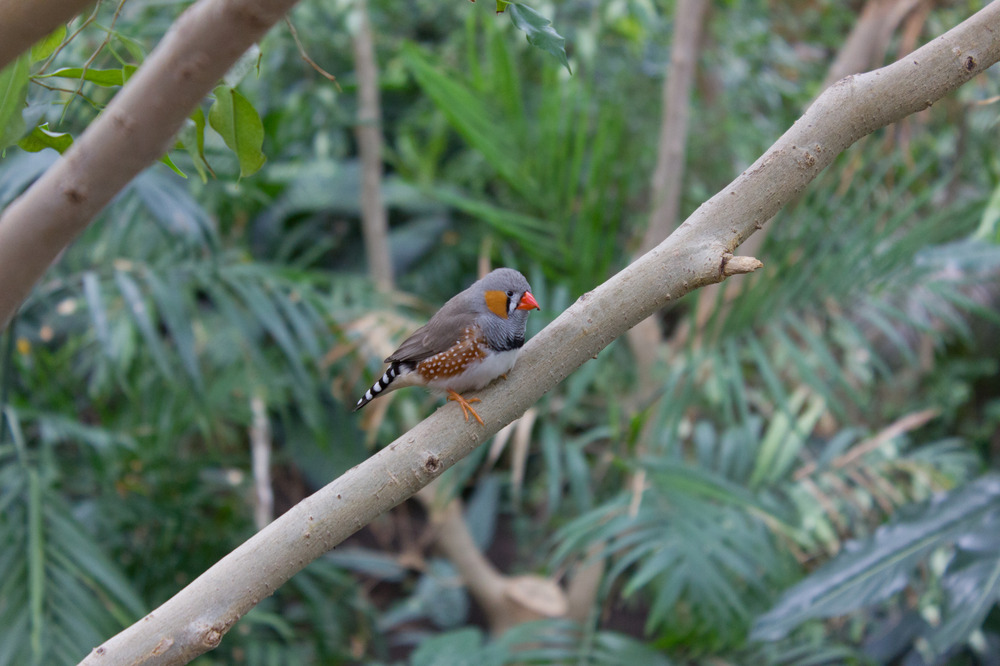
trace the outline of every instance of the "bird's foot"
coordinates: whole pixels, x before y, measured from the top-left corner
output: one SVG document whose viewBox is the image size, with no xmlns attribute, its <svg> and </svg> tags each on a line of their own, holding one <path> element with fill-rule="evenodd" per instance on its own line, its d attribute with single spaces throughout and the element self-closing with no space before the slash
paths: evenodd
<svg viewBox="0 0 1000 666">
<path fill-rule="evenodd" d="M 473 408 L 470 403 L 476 402 L 480 402 L 480 399 L 476 398 L 467 399 L 456 392 L 452 390 L 448 390 L 448 400 L 457 402 L 462 409 L 466 421 L 469 421 L 469 413 L 483 426 L 485 425 L 483 420 Z"/>
</svg>

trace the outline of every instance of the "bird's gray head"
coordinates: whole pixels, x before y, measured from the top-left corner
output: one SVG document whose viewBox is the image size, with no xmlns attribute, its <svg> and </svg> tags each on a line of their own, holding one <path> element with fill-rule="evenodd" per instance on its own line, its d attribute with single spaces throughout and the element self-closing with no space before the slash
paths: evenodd
<svg viewBox="0 0 1000 666">
<path fill-rule="evenodd" d="M 521 273 L 509 268 L 500 268 L 491 272 L 473 286 L 479 298 L 482 298 L 485 308 L 481 323 L 491 345 L 498 349 L 514 349 L 523 345 L 527 318 L 529 311 L 540 307 L 531 293 L 529 283 Z"/>
</svg>

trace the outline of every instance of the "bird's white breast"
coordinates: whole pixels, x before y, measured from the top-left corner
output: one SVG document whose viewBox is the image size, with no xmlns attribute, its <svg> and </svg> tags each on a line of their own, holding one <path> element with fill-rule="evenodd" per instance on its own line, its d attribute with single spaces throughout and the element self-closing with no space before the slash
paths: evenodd
<svg viewBox="0 0 1000 666">
<path fill-rule="evenodd" d="M 434 389 L 443 390 L 451 390 L 461 393 L 467 391 L 476 390 L 484 387 L 501 375 L 508 373 L 514 365 L 519 349 L 514 349 L 505 351 L 492 353 L 478 363 L 472 363 L 464 372 L 451 377 L 435 379 L 428 382 L 427 386 Z"/>
</svg>

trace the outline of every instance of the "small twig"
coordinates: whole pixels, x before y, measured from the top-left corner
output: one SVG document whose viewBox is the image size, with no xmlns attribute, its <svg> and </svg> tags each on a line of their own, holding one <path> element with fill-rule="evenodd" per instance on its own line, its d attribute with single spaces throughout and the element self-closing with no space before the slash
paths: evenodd
<svg viewBox="0 0 1000 666">
<path fill-rule="evenodd" d="M 48 85 L 37 79 L 33 79 L 33 83 L 50 91 L 66 93 L 71 95 L 80 97 L 87 102 L 96 108 L 98 108 L 98 104 L 93 100 L 92 100 L 84 94 L 78 89 L 74 89 Z"/>
<path fill-rule="evenodd" d="M 285 22 L 289 28 L 298 50 L 301 58 L 313 68 L 317 72 L 333 83 L 336 87 L 338 92 L 343 92 L 335 76 L 331 74 L 318 65 L 308 54 L 299 38 L 297 31 L 287 15 L 284 18 Z"/>
<path fill-rule="evenodd" d="M 88 71 L 91 66 L 101 52 L 110 42 L 116 22 L 127 0 L 120 0 L 118 6 L 106 31 L 105 37 L 99 45 L 85 62 L 82 67 L 79 82 L 75 94 L 82 96 L 81 91 L 86 81 L 85 78 Z M 69 105 L 66 104 L 60 122 L 64 119 Z M 89 21 L 94 17 L 93 16 L 87 20 Z"/>
</svg>

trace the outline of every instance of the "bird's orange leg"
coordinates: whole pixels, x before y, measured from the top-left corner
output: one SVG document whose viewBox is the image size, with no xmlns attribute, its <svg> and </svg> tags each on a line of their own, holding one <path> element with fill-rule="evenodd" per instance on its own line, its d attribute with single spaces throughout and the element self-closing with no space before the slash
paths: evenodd
<svg viewBox="0 0 1000 666">
<path fill-rule="evenodd" d="M 456 392 L 449 389 L 448 392 L 448 400 L 457 402 L 462 409 L 466 421 L 468 421 L 470 412 L 479 423 L 481 425 L 485 425 L 483 420 L 473 408 L 470 403 L 476 402 L 480 402 L 480 399 L 476 398 L 467 399 Z"/>
</svg>

